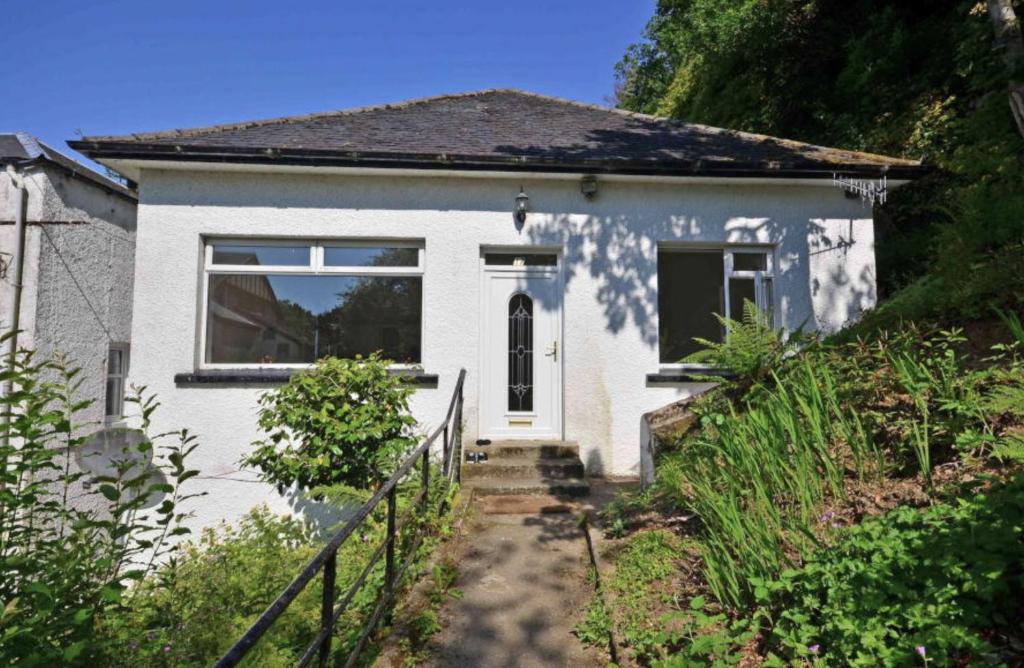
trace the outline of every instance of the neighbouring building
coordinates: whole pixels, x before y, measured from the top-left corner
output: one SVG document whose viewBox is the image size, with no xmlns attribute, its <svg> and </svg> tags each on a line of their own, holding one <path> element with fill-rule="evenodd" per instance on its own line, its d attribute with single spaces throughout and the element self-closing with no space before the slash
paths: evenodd
<svg viewBox="0 0 1024 668">
<path fill-rule="evenodd" d="M 124 412 L 125 380 L 129 364 L 134 270 L 137 197 L 133 190 L 80 164 L 33 137 L 23 133 L 0 134 L 0 318 L 3 332 L 18 327 L 17 347 L 36 350 L 41 358 L 62 352 L 73 366 L 82 368 L 80 397 L 94 400 L 78 417 L 88 430 L 119 422 Z M 18 286 L 19 264 L 21 277 L 20 296 Z M 15 301 L 21 304 L 15 316 Z"/>
<path fill-rule="evenodd" d="M 82 139 L 68 144 L 138 183 L 140 202 L 130 379 L 160 393 L 159 427 L 194 429 L 203 443 L 196 460 L 209 495 L 198 515 L 201 524 L 235 516 L 277 495 L 237 465 L 257 433 L 255 414 L 258 394 L 323 355 L 345 356 L 381 350 L 420 385 L 412 400 L 415 414 L 426 428 L 442 419 L 460 368 L 467 368 L 465 438 L 576 440 L 590 474 L 637 475 L 643 413 L 707 388 L 681 360 L 696 348 L 692 337 L 722 338 L 714 313 L 736 315 L 744 299 L 753 300 L 782 326 L 834 331 L 875 304 L 875 265 L 872 208 L 834 185 L 833 177 L 885 179 L 891 188 L 922 173 L 919 163 L 690 124 L 512 90 L 489 90 L 359 109 L 185 130 Z"/>
</svg>

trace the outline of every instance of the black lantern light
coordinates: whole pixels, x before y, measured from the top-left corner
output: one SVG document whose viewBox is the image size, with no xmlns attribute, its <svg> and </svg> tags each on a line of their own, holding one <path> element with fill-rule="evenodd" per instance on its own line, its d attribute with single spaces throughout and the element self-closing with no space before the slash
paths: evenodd
<svg viewBox="0 0 1024 668">
<path fill-rule="evenodd" d="M 520 225 L 525 223 L 527 214 L 529 210 L 529 198 L 521 186 L 519 194 L 515 197 L 514 208 L 514 214 L 516 222 Z"/>
</svg>

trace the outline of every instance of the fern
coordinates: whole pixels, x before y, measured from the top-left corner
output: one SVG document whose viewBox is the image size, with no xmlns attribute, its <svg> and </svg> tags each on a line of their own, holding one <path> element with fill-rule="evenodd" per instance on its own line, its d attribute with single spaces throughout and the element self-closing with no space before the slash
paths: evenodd
<svg viewBox="0 0 1024 668">
<path fill-rule="evenodd" d="M 684 358 L 683 362 L 705 364 L 715 368 L 727 370 L 741 382 L 753 383 L 765 380 L 770 372 L 778 367 L 787 356 L 801 347 L 806 338 L 801 327 L 787 337 L 783 329 L 773 329 L 769 314 L 762 311 L 752 301 L 744 300 L 742 321 L 714 314 L 725 331 L 724 342 L 717 342 L 697 337 L 693 339 L 705 348 Z M 725 374 L 709 373 L 708 378 L 722 378 Z"/>
</svg>

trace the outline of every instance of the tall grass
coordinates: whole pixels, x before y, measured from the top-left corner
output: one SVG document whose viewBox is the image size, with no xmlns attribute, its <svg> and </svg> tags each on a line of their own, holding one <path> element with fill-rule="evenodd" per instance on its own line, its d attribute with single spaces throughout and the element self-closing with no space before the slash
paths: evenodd
<svg viewBox="0 0 1024 668">
<path fill-rule="evenodd" d="M 798 566 L 808 551 L 817 545 L 816 530 L 830 520 L 822 511 L 844 505 L 850 481 L 877 483 L 892 475 L 918 475 L 930 491 L 934 464 L 959 456 L 957 437 L 966 433 L 992 436 L 979 388 L 985 375 L 966 371 L 956 349 L 965 339 L 956 331 L 925 335 L 912 328 L 870 343 L 814 345 L 789 360 L 715 414 L 705 413 L 700 432 L 684 438 L 680 449 L 659 463 L 659 484 L 700 516 L 703 524 L 702 549 L 707 581 L 721 603 L 738 607 L 751 600 L 752 582 L 774 579 L 784 568 Z"/>
<path fill-rule="evenodd" d="M 749 579 L 771 577 L 785 565 L 795 565 L 794 558 L 816 542 L 810 528 L 816 522 L 825 499 L 846 497 L 844 483 L 848 470 L 859 477 L 884 475 L 883 457 L 866 432 L 858 412 L 843 406 L 832 371 L 826 366 L 815 366 L 806 360 L 783 380 L 773 373 L 774 387 L 761 387 L 756 400 L 748 401 L 742 414 L 734 409 L 711 436 L 698 439 L 680 463 L 679 476 L 689 486 L 691 505 L 703 521 L 706 531 L 704 555 L 708 580 L 717 598 L 737 606 L 746 597 Z"/>
</svg>

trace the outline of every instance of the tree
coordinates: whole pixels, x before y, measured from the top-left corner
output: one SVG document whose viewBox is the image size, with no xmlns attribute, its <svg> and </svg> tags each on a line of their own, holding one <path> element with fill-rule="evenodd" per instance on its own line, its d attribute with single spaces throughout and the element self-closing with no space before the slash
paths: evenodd
<svg viewBox="0 0 1024 668">
<path fill-rule="evenodd" d="M 1019 132 L 1024 136 L 1024 84 L 1016 78 L 1024 62 L 1024 43 L 1019 22 L 1014 9 L 1012 0 L 987 0 L 988 12 L 994 28 L 997 46 L 1002 50 L 1008 76 L 1008 90 L 1010 107 Z"/>
</svg>

